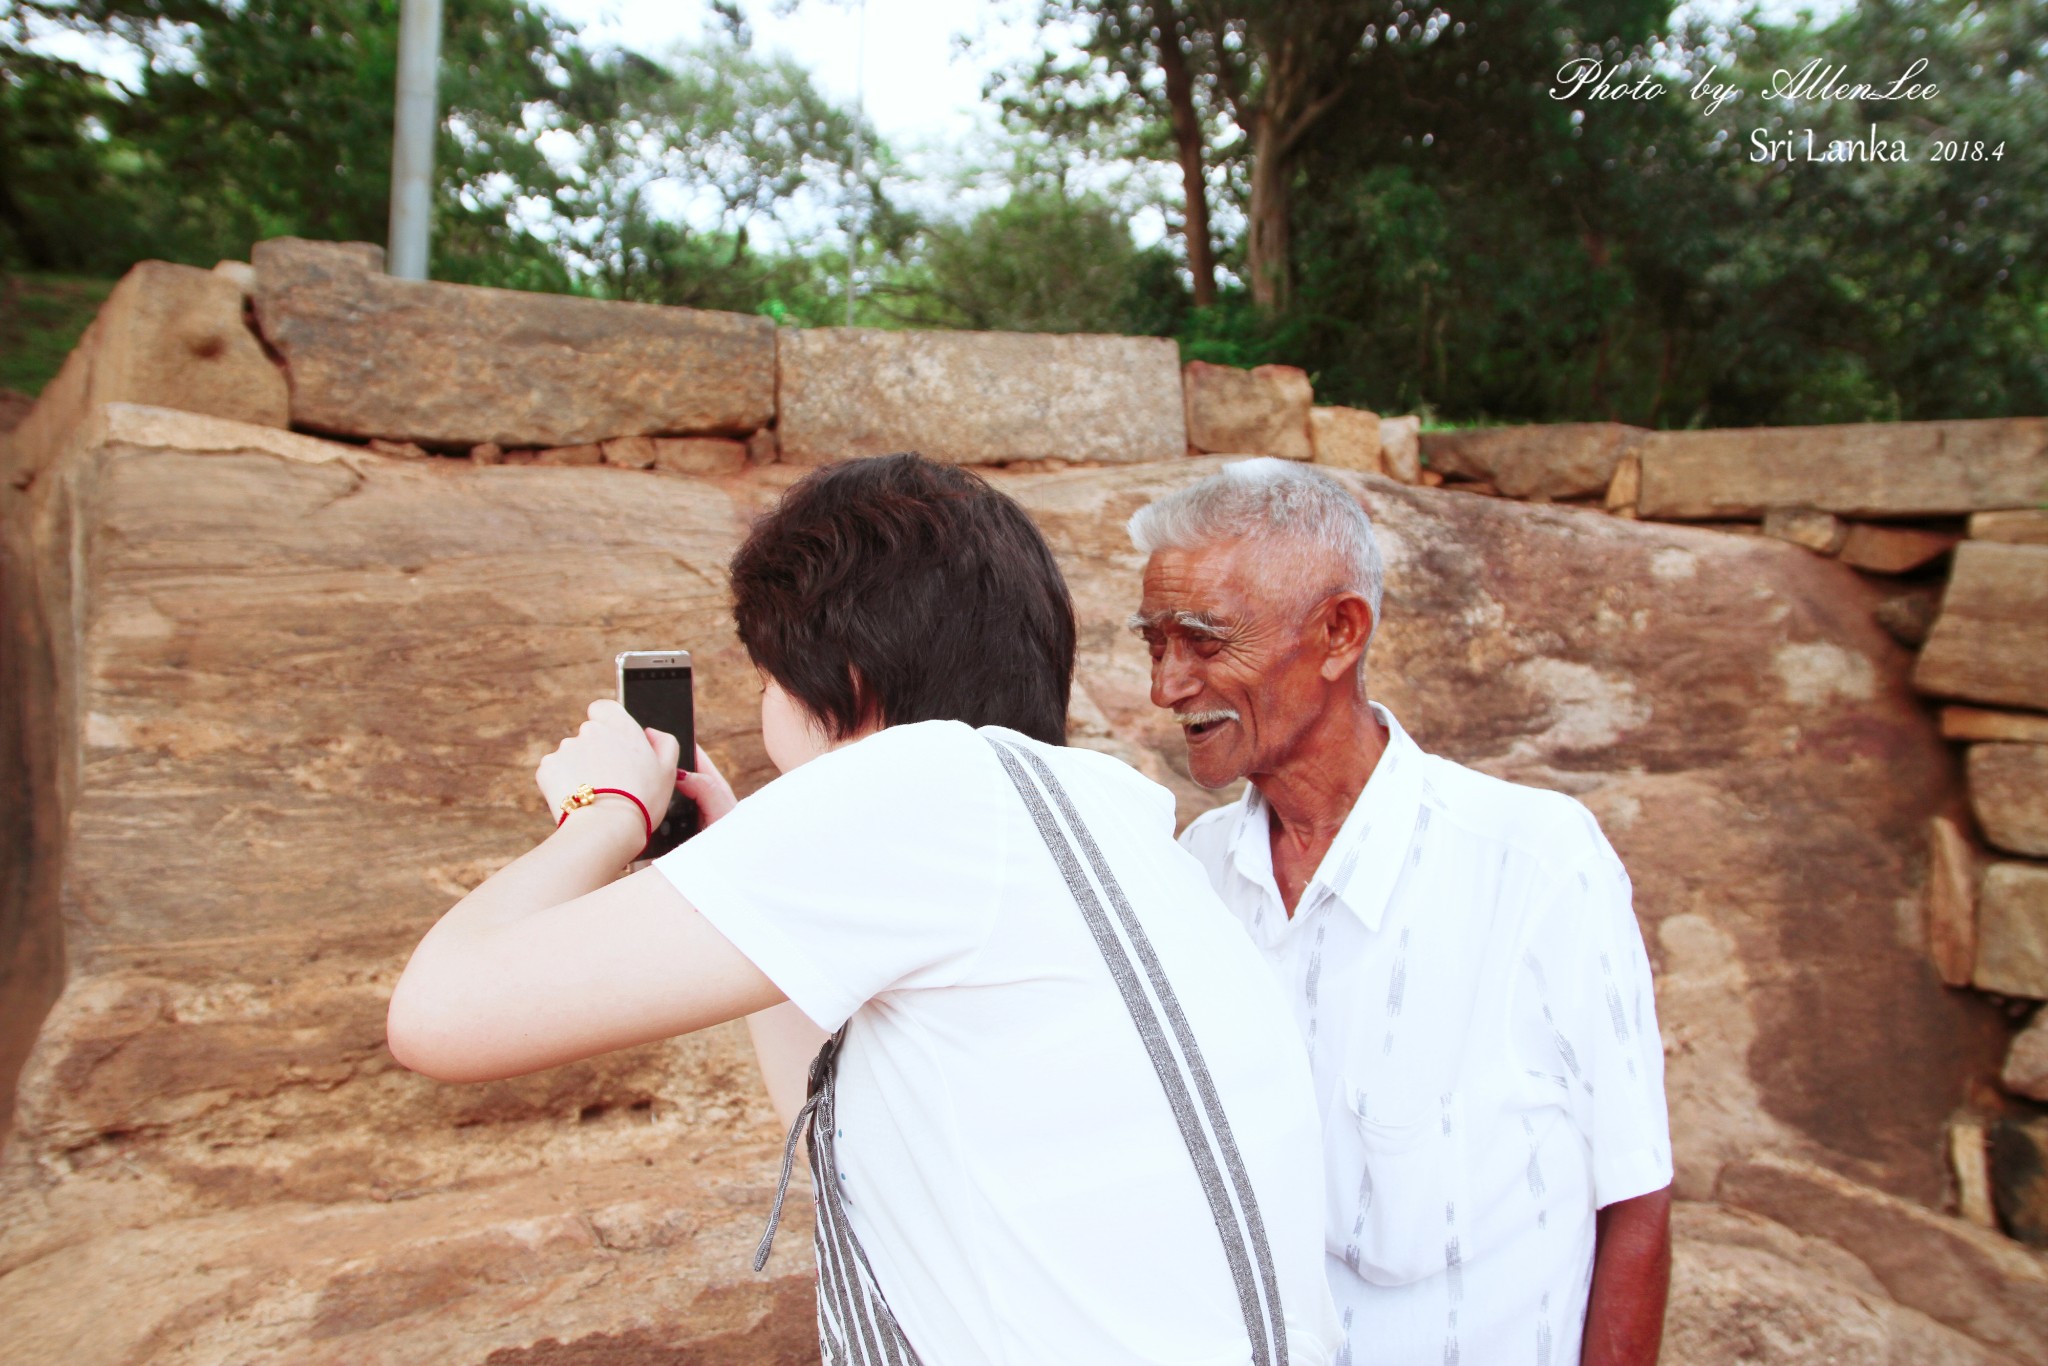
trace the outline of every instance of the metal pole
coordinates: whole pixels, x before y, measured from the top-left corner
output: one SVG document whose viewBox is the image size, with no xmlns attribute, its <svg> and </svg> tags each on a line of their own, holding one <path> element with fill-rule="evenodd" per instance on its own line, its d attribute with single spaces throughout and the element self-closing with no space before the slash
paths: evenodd
<svg viewBox="0 0 2048 1366">
<path fill-rule="evenodd" d="M 856 106 L 853 133 L 853 157 L 854 181 L 849 205 L 848 250 L 846 273 L 846 326 L 853 327 L 855 319 L 855 272 L 860 242 L 864 152 L 863 120 L 864 110 L 865 0 L 860 0 L 857 19 Z"/>
<path fill-rule="evenodd" d="M 427 279 L 429 235 L 434 183 L 433 162 L 438 125 L 437 78 L 442 22 L 442 0 L 402 0 L 400 28 L 387 264 L 388 273 L 401 279 Z"/>
</svg>

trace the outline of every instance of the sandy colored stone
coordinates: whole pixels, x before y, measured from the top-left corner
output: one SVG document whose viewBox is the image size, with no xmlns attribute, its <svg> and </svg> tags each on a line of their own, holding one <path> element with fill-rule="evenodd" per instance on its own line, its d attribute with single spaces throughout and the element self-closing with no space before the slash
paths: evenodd
<svg viewBox="0 0 2048 1366">
<path fill-rule="evenodd" d="M 1973 984 L 1986 991 L 2030 999 L 2048 999 L 2048 866 L 2014 862 L 1997 862 L 1985 871 L 1978 894 L 1978 945 Z"/>
<path fill-rule="evenodd" d="M 1942 608 L 1913 674 L 1916 686 L 1927 693 L 1970 701 L 2048 711 L 2048 546 L 2012 545 L 1967 541 L 1956 548 Z"/>
<path fill-rule="evenodd" d="M 842 459 L 913 451 L 950 464 L 993 464 L 1026 459 L 1120 463 L 1165 460 L 1180 456 L 1186 447 L 1177 347 L 1171 340 L 1112 336 L 810 328 L 785 330 L 780 336 L 777 432 L 782 460 L 810 466 Z"/>
<path fill-rule="evenodd" d="M 2035 1100 L 2048 1101 L 2048 1011 L 2037 1011 L 2026 1027 L 2014 1037 L 2000 1075 L 2000 1083 L 2010 1093 Z"/>
<path fill-rule="evenodd" d="M 1812 507 L 1853 518 L 1933 517 L 2033 505 L 2048 497 L 2048 417 L 1654 432 L 1638 448 L 1643 463 L 1642 516 L 1682 520 L 1756 519 L 1773 506 Z"/>
<path fill-rule="evenodd" d="M 1968 538 L 2004 543 L 2048 546 L 2048 509 L 2030 508 L 1973 513 L 1968 524 Z"/>
<path fill-rule="evenodd" d="M 253 297 L 256 285 L 256 278 L 253 266 L 246 261 L 223 259 L 212 268 L 213 272 L 231 281 L 242 293 L 245 299 Z"/>
<path fill-rule="evenodd" d="M 692 475 L 717 475 L 738 473 L 748 466 L 748 445 L 738 441 L 715 438 L 661 438 L 654 441 L 653 467 L 667 472 Z"/>
<path fill-rule="evenodd" d="M 251 255 L 257 275 L 256 309 L 265 337 L 288 364 L 293 424 L 316 431 L 465 448 L 488 440 L 504 446 L 570 447 L 623 435 L 752 431 L 772 418 L 775 404 L 775 335 L 773 322 L 762 317 L 393 278 L 380 272 L 359 246 L 284 239 L 258 243 Z"/>
<path fill-rule="evenodd" d="M 1373 473 L 1384 473 L 1380 445 L 1380 417 L 1371 411 L 1339 406 L 1314 406 L 1310 412 L 1310 438 L 1315 463 Z"/>
<path fill-rule="evenodd" d="M 591 466 L 604 463 L 604 447 L 598 443 L 586 443 L 575 445 L 549 448 L 536 451 L 533 462 L 540 465 L 563 466 Z"/>
<path fill-rule="evenodd" d="M 1824 1238 L 1805 1236 L 1752 1212 L 1681 1201 L 1673 1210 L 1673 1271 L 1660 1364 L 1664 1366 L 1984 1366 L 2013 1361 L 1892 1297 L 1864 1263 Z"/>
<path fill-rule="evenodd" d="M 1764 535 L 1799 545 L 1818 554 L 1833 556 L 1842 548 L 1848 530 L 1841 519 L 1832 514 L 1807 508 L 1772 508 L 1765 513 L 1762 528 Z"/>
<path fill-rule="evenodd" d="M 602 463 L 618 467 L 643 470 L 652 468 L 656 460 L 655 438 L 640 436 L 618 438 L 601 443 Z"/>
<path fill-rule="evenodd" d="M 2007 852 L 2048 858 L 2048 744 L 1991 743 L 1971 746 L 1967 762 L 1968 784 L 1972 808 L 1989 844 Z"/>
<path fill-rule="evenodd" d="M 1641 468 L 1639 459 L 1632 452 L 1620 458 L 1603 498 L 1603 506 L 1611 513 L 1634 517 L 1640 493 Z"/>
<path fill-rule="evenodd" d="M 400 442 L 381 439 L 372 439 L 366 445 L 368 450 L 376 454 L 399 459 L 429 459 L 429 453 L 415 442 Z"/>
<path fill-rule="evenodd" d="M 2048 744 L 2048 715 L 2006 712 L 1961 705 L 1948 705 L 1941 709 L 1940 726 L 1943 737 L 1956 740 Z"/>
<path fill-rule="evenodd" d="M 780 457 L 780 448 L 777 430 L 772 427 L 762 427 L 746 439 L 746 455 L 748 462 L 754 465 L 766 465 L 776 463 Z"/>
<path fill-rule="evenodd" d="M 1853 567 L 1875 573 L 1903 574 L 1922 567 L 1948 553 L 1962 538 L 1960 534 L 1855 522 L 1849 526 L 1839 549 L 1839 558 Z"/>
<path fill-rule="evenodd" d="M 1292 366 L 1264 365 L 1248 370 L 1194 360 L 1183 368 L 1188 447 L 1197 452 L 1260 455 L 1299 460 L 1311 460 L 1310 412 L 1314 398 L 1306 372 Z"/>
<path fill-rule="evenodd" d="M 1386 474 L 1399 483 L 1414 485 L 1420 483 L 1439 485 L 1444 481 L 1440 471 L 1422 469 L 1420 453 L 1420 417 L 1413 415 L 1381 418 L 1380 428 L 1382 459 Z"/>
<path fill-rule="evenodd" d="M 1991 1190 L 1999 1224 L 2016 1239 L 2034 1248 L 2048 1247 L 2048 1119 L 2036 1116 L 2009 1115 L 1992 1124 L 1989 1135 Z"/>
<path fill-rule="evenodd" d="M 1642 429 L 1614 423 L 1563 423 L 1510 427 L 1431 431 L 1421 435 L 1421 456 L 1428 466 L 1452 479 L 1491 483 L 1509 497 L 1537 502 L 1604 496 L 1622 461 L 1648 433 Z"/>
<path fill-rule="evenodd" d="M 278 428 L 290 425 L 286 380 L 244 321 L 242 290 L 229 278 L 211 271 L 158 261 L 144 261 L 132 268 L 113 289 L 61 369 L 9 437 L 0 472 L 10 479 L 33 478 L 89 420 L 94 409 L 109 403 L 147 404 Z"/>
<path fill-rule="evenodd" d="M 1875 608 L 1874 619 L 1895 639 L 1907 647 L 1917 649 L 1925 642 L 1939 611 L 1941 591 L 1938 586 L 1928 585 L 1911 588 L 1888 597 Z"/>
<path fill-rule="evenodd" d="M 1992 1196 L 1986 1127 L 1980 1118 L 1968 1116 L 1951 1123 L 1948 1134 L 1948 1149 L 1951 1169 L 1956 1185 L 1956 1214 L 1965 1222 L 1981 1228 L 1996 1229 L 1997 1223 Z"/>
<path fill-rule="evenodd" d="M 1929 822 L 1928 927 L 1929 953 L 1940 979 L 1948 986 L 1968 986 L 1975 970 L 1977 951 L 1976 901 L 1979 877 L 1978 858 L 1969 839 L 1956 819 L 1938 815 Z"/>
<path fill-rule="evenodd" d="M 1716 1188 L 1721 1203 L 1760 1214 L 1797 1233 L 1831 1243 L 1860 1261 L 1889 1298 L 1992 1350 L 1998 1359 L 2032 1363 L 2048 1363 L 2048 1271 L 2040 1258 L 1995 1233 L 1857 1184 L 1838 1174 L 1794 1159 L 1764 1157 L 1730 1166 Z M 1906 1364 L 1919 1357 L 1874 1358 Z"/>
<path fill-rule="evenodd" d="M 497 443 L 485 442 L 472 447 L 469 453 L 470 459 L 478 465 L 496 465 L 505 463 L 505 451 Z"/>
</svg>

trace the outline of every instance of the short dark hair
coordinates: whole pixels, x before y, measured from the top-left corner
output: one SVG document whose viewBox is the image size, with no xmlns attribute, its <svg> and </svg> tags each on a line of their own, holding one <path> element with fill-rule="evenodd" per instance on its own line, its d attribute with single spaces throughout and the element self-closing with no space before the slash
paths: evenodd
<svg viewBox="0 0 2048 1366">
<path fill-rule="evenodd" d="M 906 453 L 827 465 L 801 479 L 751 530 L 730 564 L 737 632 L 752 660 L 838 738 L 874 723 L 896 725 L 936 719 L 1006 727 L 1050 744 L 1063 745 L 1077 634 L 1071 597 L 1047 542 L 1019 505 L 971 472 Z"/>
</svg>

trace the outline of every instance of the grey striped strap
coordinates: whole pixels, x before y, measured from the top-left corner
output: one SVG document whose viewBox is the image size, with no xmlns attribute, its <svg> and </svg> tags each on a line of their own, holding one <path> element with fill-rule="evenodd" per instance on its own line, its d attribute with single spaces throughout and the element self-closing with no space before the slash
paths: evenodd
<svg viewBox="0 0 2048 1366">
<path fill-rule="evenodd" d="M 1235 1287 L 1256 1366 L 1288 1366 L 1285 1326 L 1273 1261 L 1253 1189 L 1210 1074 L 1178 1000 L 1141 925 L 1092 836 L 1051 769 L 1031 749 L 984 735 L 1017 789 L 1063 877 L 1130 1012 L 1181 1133 L 1212 1214 Z M 1102 905 L 1105 897 L 1115 913 L 1114 924 Z"/>
</svg>

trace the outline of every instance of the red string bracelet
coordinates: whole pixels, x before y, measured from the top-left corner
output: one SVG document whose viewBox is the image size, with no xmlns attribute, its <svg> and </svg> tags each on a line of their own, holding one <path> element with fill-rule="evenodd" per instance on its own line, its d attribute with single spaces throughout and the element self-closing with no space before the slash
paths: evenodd
<svg viewBox="0 0 2048 1366">
<path fill-rule="evenodd" d="M 571 812 L 593 804 L 597 796 L 607 794 L 626 797 L 641 811 L 646 828 L 646 841 L 643 845 L 643 853 L 647 843 L 651 843 L 653 828 L 651 816 L 644 802 L 634 794 L 626 790 L 613 788 L 594 788 L 586 783 L 575 789 L 563 801 L 557 824 L 558 830 Z"/>
</svg>

